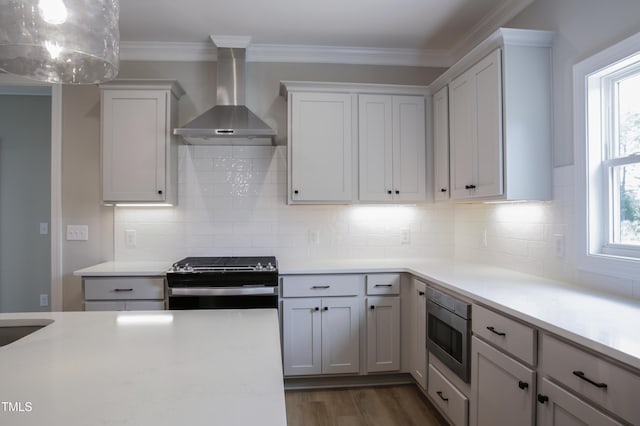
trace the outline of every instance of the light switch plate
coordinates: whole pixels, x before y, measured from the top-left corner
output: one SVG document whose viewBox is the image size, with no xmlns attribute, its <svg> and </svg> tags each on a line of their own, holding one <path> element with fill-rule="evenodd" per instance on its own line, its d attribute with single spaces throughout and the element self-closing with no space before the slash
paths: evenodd
<svg viewBox="0 0 640 426">
<path fill-rule="evenodd" d="M 67 225 L 67 234 L 66 239 L 69 241 L 88 241 L 88 225 Z"/>
</svg>

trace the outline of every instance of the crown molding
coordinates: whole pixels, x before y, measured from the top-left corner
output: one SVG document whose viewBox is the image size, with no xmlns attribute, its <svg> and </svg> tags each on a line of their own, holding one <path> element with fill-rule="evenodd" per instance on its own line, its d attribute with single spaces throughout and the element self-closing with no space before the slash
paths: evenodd
<svg viewBox="0 0 640 426">
<path fill-rule="evenodd" d="M 251 44 L 246 47 L 247 51 L 246 60 L 250 62 L 353 64 L 396 66 L 440 67 L 449 67 L 461 58 L 482 40 L 502 26 L 536 0 L 507 0 L 501 5 L 479 21 L 466 33 L 465 37 L 450 50 L 433 50 L 328 46 L 269 44 Z M 124 61 L 217 61 L 216 48 L 212 42 L 120 42 L 120 59 Z M 247 36 L 220 36 L 212 35 L 211 39 L 226 47 L 244 47 L 251 41 Z"/>
<path fill-rule="evenodd" d="M 461 58 L 480 42 L 491 34 L 497 29 L 503 26 L 536 0 L 508 0 L 499 7 L 493 10 L 482 19 L 477 22 L 467 33 L 464 38 L 453 47 L 449 52 L 452 60 L 452 64 Z"/>
<path fill-rule="evenodd" d="M 432 67 L 445 67 L 450 66 L 452 62 L 449 52 L 442 50 L 399 49 L 385 48 L 372 48 L 296 45 L 262 44 L 251 44 L 247 49 L 247 62 L 305 63 L 324 63 L 409 66 Z M 217 61 L 216 47 L 209 43 L 144 42 L 143 42 L 121 42 L 120 49 L 120 60 L 128 61 Z"/>
</svg>

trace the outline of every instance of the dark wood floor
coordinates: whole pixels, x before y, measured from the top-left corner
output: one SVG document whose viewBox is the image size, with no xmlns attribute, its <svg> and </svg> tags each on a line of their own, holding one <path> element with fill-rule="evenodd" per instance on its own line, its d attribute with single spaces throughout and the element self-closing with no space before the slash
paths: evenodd
<svg viewBox="0 0 640 426">
<path fill-rule="evenodd" d="M 415 385 L 399 385 L 393 386 L 312 390 L 290 390 L 285 393 L 288 426 L 393 426 L 397 425 L 408 426 L 412 425 L 429 426 L 446 426 L 446 422 L 426 399 Z"/>
</svg>

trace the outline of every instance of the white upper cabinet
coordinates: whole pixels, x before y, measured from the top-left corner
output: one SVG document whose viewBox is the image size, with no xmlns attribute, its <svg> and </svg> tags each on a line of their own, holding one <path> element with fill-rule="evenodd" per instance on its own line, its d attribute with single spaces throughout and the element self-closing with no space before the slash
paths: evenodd
<svg viewBox="0 0 640 426">
<path fill-rule="evenodd" d="M 451 197 L 455 200 L 551 200 L 551 118 L 552 114 L 551 91 L 551 46 L 553 33 L 543 31 L 500 29 L 473 50 L 433 83 L 436 90 L 444 85 L 449 85 L 449 118 Z"/>
<path fill-rule="evenodd" d="M 425 100 L 423 96 L 363 95 L 359 95 L 359 201 L 424 201 L 426 196 L 425 187 L 426 183 L 425 176 L 426 149 L 425 132 Z"/>
<path fill-rule="evenodd" d="M 291 93 L 289 115 L 290 119 L 289 138 L 289 192 L 290 202 L 350 203 L 353 199 L 352 176 L 352 153 L 353 143 L 352 130 L 353 126 L 352 95 L 341 93 L 301 93 Z"/>
<path fill-rule="evenodd" d="M 144 80 L 116 81 L 100 85 L 101 91 L 102 166 L 103 201 L 108 203 L 119 202 L 177 204 L 177 142 L 171 131 L 177 117 L 177 100 L 184 92 L 176 81 Z"/>
<path fill-rule="evenodd" d="M 450 199 L 449 174 L 449 113 L 448 86 L 445 86 L 433 95 L 433 133 L 434 155 L 434 198 L 437 202 Z"/>
<path fill-rule="evenodd" d="M 281 91 L 288 101 L 288 203 L 293 204 L 344 204 L 358 201 L 391 202 L 417 202 L 426 200 L 426 178 L 425 99 L 429 89 L 418 86 L 301 82 L 281 82 Z"/>
</svg>

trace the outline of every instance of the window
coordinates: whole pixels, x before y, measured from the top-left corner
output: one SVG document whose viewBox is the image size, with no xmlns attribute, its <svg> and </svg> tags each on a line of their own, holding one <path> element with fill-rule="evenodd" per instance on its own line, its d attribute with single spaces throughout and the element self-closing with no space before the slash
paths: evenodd
<svg viewBox="0 0 640 426">
<path fill-rule="evenodd" d="M 574 66 L 574 131 L 575 141 L 577 237 L 578 249 L 577 263 L 579 268 L 611 275 L 636 278 L 640 272 L 640 48 L 640 33 Z"/>
</svg>

